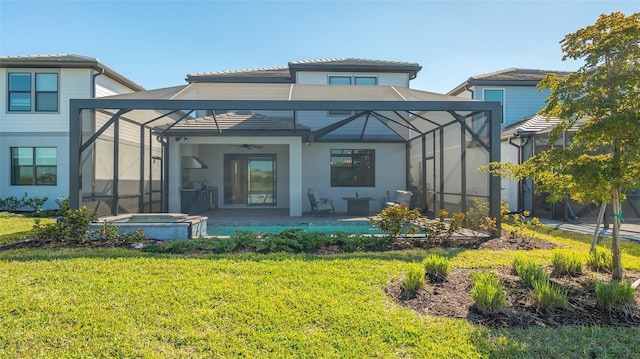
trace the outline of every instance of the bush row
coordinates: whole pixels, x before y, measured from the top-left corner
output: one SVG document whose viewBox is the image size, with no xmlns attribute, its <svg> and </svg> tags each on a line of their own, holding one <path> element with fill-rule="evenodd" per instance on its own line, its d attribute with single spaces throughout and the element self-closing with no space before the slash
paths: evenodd
<svg viewBox="0 0 640 359">
<path fill-rule="evenodd" d="M 338 245 L 343 252 L 352 252 L 360 250 L 378 250 L 391 241 L 390 236 L 377 236 L 357 234 L 352 235 L 342 232 L 337 232 L 332 235 L 319 232 L 305 232 L 299 229 L 288 229 L 277 233 L 264 233 L 260 234 L 249 231 L 238 231 L 233 235 L 228 237 L 204 238 L 189 240 L 172 240 L 161 243 L 146 245 L 145 251 L 160 253 L 166 253 L 179 254 L 197 251 L 207 251 L 215 253 L 229 253 L 240 250 L 249 250 L 263 253 L 272 252 L 290 252 L 295 253 L 312 251 Z"/>
<path fill-rule="evenodd" d="M 38 214 L 42 212 L 44 205 L 48 199 L 48 197 L 29 197 L 28 193 L 24 192 L 22 199 L 15 196 L 11 196 L 4 198 L 0 198 L 0 211 L 17 212 L 15 211 L 22 210 L 29 211 Z"/>
</svg>

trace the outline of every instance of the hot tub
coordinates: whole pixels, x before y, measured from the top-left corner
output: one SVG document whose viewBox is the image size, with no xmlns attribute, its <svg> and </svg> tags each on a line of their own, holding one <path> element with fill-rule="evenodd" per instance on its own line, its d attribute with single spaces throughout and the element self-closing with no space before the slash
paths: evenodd
<svg viewBox="0 0 640 359">
<path fill-rule="evenodd" d="M 96 222 L 90 224 L 90 230 L 97 230 L 106 223 L 119 226 L 118 232 L 122 234 L 136 231 L 139 227 L 143 231 L 146 237 L 152 239 L 164 240 L 175 239 L 189 239 L 196 238 L 207 235 L 207 223 L 208 217 L 202 216 L 192 216 L 180 213 L 152 213 L 150 214 L 128 214 L 113 216 L 102 217 Z"/>
</svg>

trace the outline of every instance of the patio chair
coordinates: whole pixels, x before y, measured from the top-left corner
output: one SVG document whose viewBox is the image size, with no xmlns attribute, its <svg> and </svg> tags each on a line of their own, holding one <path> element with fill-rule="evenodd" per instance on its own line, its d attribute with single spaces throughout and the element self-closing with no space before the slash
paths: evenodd
<svg viewBox="0 0 640 359">
<path fill-rule="evenodd" d="M 308 195 L 311 206 L 311 214 L 314 215 L 324 213 L 328 214 L 335 215 L 335 209 L 333 203 L 333 201 L 327 198 L 320 198 L 317 191 L 313 190 L 309 190 Z"/>
<path fill-rule="evenodd" d="M 403 205 L 409 208 L 411 202 L 412 192 L 408 191 L 400 190 L 396 190 L 394 194 L 393 198 L 386 200 L 382 203 L 382 209 L 395 206 Z"/>
</svg>

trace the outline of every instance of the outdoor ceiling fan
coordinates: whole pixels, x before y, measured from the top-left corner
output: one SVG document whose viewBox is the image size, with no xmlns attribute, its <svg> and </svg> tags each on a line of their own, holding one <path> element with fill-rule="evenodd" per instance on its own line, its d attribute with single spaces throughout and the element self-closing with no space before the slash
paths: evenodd
<svg viewBox="0 0 640 359">
<path fill-rule="evenodd" d="M 236 145 L 237 148 L 243 148 L 249 150 L 257 149 L 261 149 L 265 146 L 260 145 L 250 144 L 243 144 L 239 145 Z"/>
</svg>

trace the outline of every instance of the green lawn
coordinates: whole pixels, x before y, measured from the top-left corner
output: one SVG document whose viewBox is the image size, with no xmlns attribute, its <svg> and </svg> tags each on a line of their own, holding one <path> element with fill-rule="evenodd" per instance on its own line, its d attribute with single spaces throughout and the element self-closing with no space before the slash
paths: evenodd
<svg viewBox="0 0 640 359">
<path fill-rule="evenodd" d="M 411 251 L 320 256 L 285 254 L 202 255 L 180 256 L 156 255 L 120 249 L 23 249 L 0 252 L 0 358 L 116 357 L 187 358 L 207 357 L 340 358 L 506 357 L 573 358 L 595 357 L 636 358 L 640 350 L 640 328 L 563 327 L 498 330 L 472 325 L 463 320 L 422 317 L 393 303 L 384 293 L 383 286 L 400 276 L 411 263 L 421 260 L 428 252 Z M 439 250 L 433 252 L 452 256 L 455 267 L 483 267 L 508 265 L 516 251 Z M 585 240 L 558 232 L 540 234 L 568 246 L 587 251 Z M 639 253 L 628 251 L 623 260 L 626 267 L 640 269 Z M 552 251 L 531 251 L 529 255 L 548 262 Z M 6 218 L 0 218 L 0 236 L 7 235 Z"/>
<path fill-rule="evenodd" d="M 20 215 L 4 212 L 0 212 L 0 245 L 27 238 L 29 237 L 31 229 L 34 223 L 34 219 Z M 40 222 L 44 223 L 53 222 L 55 219 L 47 218 L 42 218 Z"/>
</svg>

